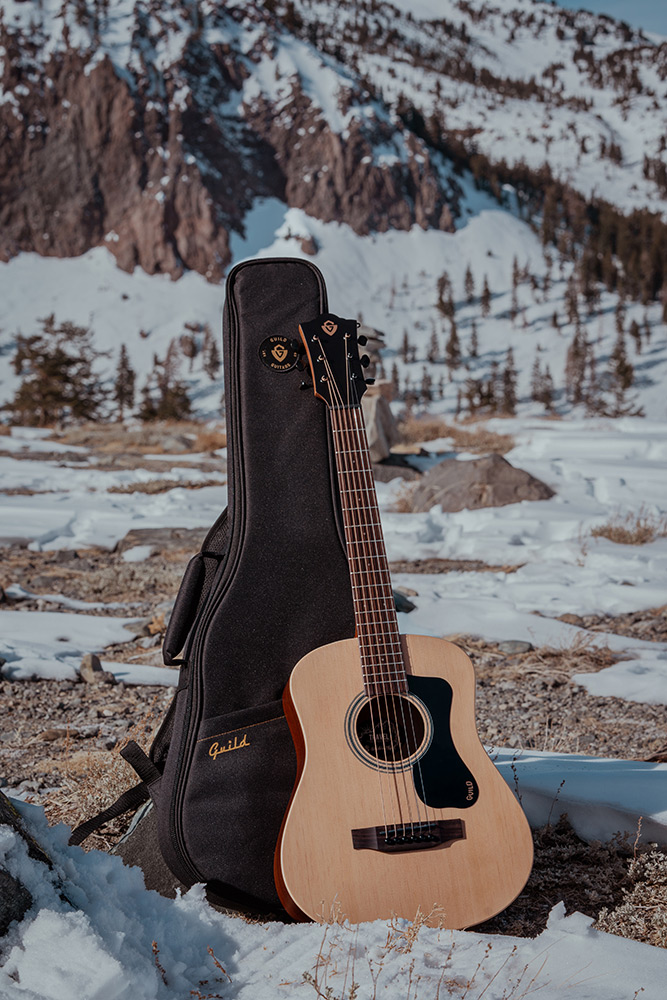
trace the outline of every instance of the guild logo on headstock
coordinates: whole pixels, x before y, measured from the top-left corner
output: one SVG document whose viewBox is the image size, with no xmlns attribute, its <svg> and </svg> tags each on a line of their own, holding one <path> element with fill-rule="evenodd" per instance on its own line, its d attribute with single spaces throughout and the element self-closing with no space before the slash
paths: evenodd
<svg viewBox="0 0 667 1000">
<path fill-rule="evenodd" d="M 289 371 L 295 367 L 300 358 L 300 354 L 295 342 L 286 336 L 278 335 L 273 335 L 262 342 L 259 349 L 259 358 L 265 366 L 273 371 L 282 372 Z"/>
<path fill-rule="evenodd" d="M 331 320 L 326 320 L 322 325 L 322 329 L 327 335 L 332 336 L 337 331 L 338 327 L 336 323 Z"/>
</svg>

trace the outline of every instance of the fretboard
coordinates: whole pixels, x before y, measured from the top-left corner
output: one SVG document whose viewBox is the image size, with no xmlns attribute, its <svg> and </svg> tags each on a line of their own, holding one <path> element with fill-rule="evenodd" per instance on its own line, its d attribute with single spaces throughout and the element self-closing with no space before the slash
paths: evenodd
<svg viewBox="0 0 667 1000">
<path fill-rule="evenodd" d="M 357 637 L 360 649 L 364 685 L 367 695 L 407 691 L 407 683 L 392 589 L 373 476 L 370 456 L 361 406 L 331 408 L 331 420 L 352 589 Z"/>
</svg>

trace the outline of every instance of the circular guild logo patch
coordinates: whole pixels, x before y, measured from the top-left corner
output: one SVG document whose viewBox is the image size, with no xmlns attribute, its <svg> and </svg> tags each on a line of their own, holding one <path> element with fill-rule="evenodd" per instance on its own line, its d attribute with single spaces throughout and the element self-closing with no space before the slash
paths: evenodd
<svg viewBox="0 0 667 1000">
<path fill-rule="evenodd" d="M 300 356 L 293 340 L 285 336 L 273 335 L 262 342 L 259 349 L 259 358 L 266 367 L 279 372 L 289 371 L 296 366 Z"/>
</svg>

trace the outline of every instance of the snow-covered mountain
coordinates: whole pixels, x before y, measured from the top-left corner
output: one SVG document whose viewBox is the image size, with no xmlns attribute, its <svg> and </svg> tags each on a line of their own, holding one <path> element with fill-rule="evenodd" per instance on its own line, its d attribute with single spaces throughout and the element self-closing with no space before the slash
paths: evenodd
<svg viewBox="0 0 667 1000">
<path fill-rule="evenodd" d="M 223 277 L 233 262 L 255 254 L 309 254 L 325 272 L 334 310 L 356 314 L 386 333 L 385 375 L 397 382 L 400 393 L 449 412 L 477 406 L 492 382 L 499 382 L 511 346 L 518 375 L 519 408 L 543 412 L 532 391 L 549 366 L 558 413 L 586 401 L 613 411 L 614 347 L 622 327 L 635 379 L 622 404 L 660 420 L 666 414 L 660 384 L 666 352 L 663 306 L 667 263 L 665 113 L 667 42 L 600 15 L 570 12 L 536 0 L 396 0 L 395 4 L 317 0 L 241 2 L 12 2 L 0 12 L 0 209 L 2 397 L 10 398 L 18 383 L 9 366 L 17 333 L 35 333 L 37 318 L 51 314 L 89 327 L 115 360 L 123 342 L 140 375 L 182 335 L 219 329 Z M 204 374 L 201 357 L 182 366 L 196 409 L 216 413 L 222 384 Z M 572 386 L 573 350 L 581 372 L 579 388 Z"/>
</svg>

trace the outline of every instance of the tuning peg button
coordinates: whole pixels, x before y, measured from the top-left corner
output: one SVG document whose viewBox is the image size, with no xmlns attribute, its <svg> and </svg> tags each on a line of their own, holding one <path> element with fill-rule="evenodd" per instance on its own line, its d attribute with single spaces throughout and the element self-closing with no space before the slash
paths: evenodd
<svg viewBox="0 0 667 1000">
<path fill-rule="evenodd" d="M 366 368 L 368 367 L 370 363 L 370 359 L 368 355 L 363 355 L 360 359 L 360 363 L 362 367 Z"/>
<path fill-rule="evenodd" d="M 369 378 L 365 380 L 365 384 L 369 386 L 374 385 L 377 379 L 373 378 Z"/>
<path fill-rule="evenodd" d="M 301 381 L 300 388 L 302 391 L 308 389 L 312 388 L 312 384 L 309 383 L 305 381 Z"/>
<path fill-rule="evenodd" d="M 357 339 L 357 343 L 361 346 L 365 346 L 368 342 L 368 338 L 364 335 L 360 335 Z"/>
</svg>

